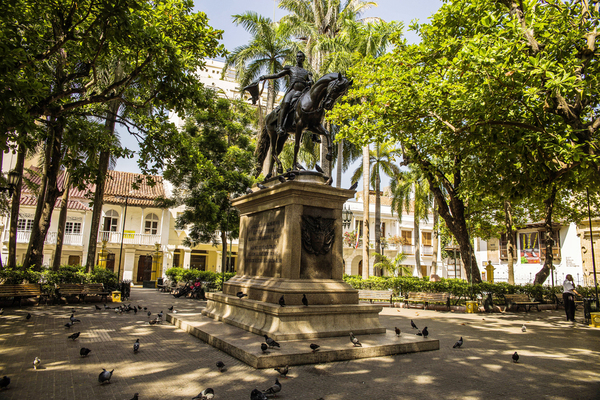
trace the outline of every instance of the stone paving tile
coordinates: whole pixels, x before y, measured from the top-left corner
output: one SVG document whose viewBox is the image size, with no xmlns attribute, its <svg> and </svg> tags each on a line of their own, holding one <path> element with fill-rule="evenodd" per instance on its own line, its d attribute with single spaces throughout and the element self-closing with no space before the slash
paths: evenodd
<svg viewBox="0 0 600 400">
<path fill-rule="evenodd" d="M 283 389 L 278 399 L 315 399 L 338 400 L 355 398 L 368 399 L 600 399 L 600 330 L 564 322 L 564 310 L 498 314 L 466 314 L 414 309 L 384 308 L 380 319 L 389 330 L 398 325 L 404 335 L 415 334 L 409 327 L 412 318 L 419 327 L 427 326 L 431 337 L 440 340 L 440 350 L 369 359 L 290 367 L 289 379 L 281 378 Z M 136 391 L 142 399 L 190 399 L 206 387 L 214 387 L 216 394 L 215 399 L 248 399 L 252 388 L 267 389 L 279 374 L 271 369 L 256 370 L 169 324 L 150 326 L 145 313 L 119 315 L 111 311 L 95 311 L 93 303 L 61 305 L 29 305 L 24 302 L 23 307 L 11 307 L 9 303 L 3 304 L 5 312 L 0 318 L 0 376 L 11 376 L 10 388 L 0 392 L 0 399 L 130 399 Z M 200 312 L 206 302 L 182 299 L 150 289 L 133 288 L 131 303 L 148 307 L 154 315 L 172 305 L 181 312 Z M 115 370 L 111 384 L 100 385 L 96 379 L 103 368 Z M 69 329 L 64 327 L 73 307 L 82 322 Z M 80 358 L 79 349 L 84 346 L 93 350 L 87 358 Z M 34 372 L 32 362 L 36 356 L 42 359 L 42 368 Z M 462 335 L 465 342 L 462 349 L 452 349 L 452 345 Z M 138 337 L 141 345 L 140 353 L 134 355 L 132 347 Z M 518 364 L 511 363 L 511 354 L 517 350 L 521 357 Z M 228 369 L 220 374 L 215 365 L 221 359 Z M 81 331 L 81 337 L 74 342 L 66 337 L 76 331 Z M 30 321 L 24 319 L 29 311 L 33 315 Z M 575 318 L 582 320 L 582 313 L 579 309 Z M 523 322 L 528 332 L 520 332 Z"/>
</svg>

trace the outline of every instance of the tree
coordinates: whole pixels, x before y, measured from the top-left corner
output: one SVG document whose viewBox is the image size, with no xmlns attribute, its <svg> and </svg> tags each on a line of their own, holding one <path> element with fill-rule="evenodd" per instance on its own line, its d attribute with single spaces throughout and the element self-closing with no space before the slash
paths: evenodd
<svg viewBox="0 0 600 400">
<path fill-rule="evenodd" d="M 164 176 L 175 185 L 175 200 L 170 204 L 184 204 L 186 209 L 176 220 L 178 228 L 190 230 L 185 242 L 191 247 L 199 243 L 211 243 L 222 246 L 222 270 L 225 270 L 227 251 L 227 235 L 236 238 L 239 234 L 239 215 L 236 209 L 231 206 L 231 200 L 243 193 L 254 182 L 251 174 L 255 161 L 253 157 L 254 149 L 250 139 L 255 122 L 250 107 L 240 101 L 232 101 L 220 98 L 210 98 L 187 117 L 183 130 L 178 135 L 180 144 L 167 164 Z"/>
<path fill-rule="evenodd" d="M 402 276 L 411 274 L 410 268 L 402 263 L 406 258 L 406 256 L 403 252 L 399 252 L 394 258 L 395 259 L 391 260 L 386 256 L 381 254 L 375 253 L 376 264 L 372 267 L 387 271 L 394 276 Z"/>
<path fill-rule="evenodd" d="M 47 153 L 43 184 L 24 267 L 32 265 L 41 266 L 43 245 L 56 199 L 61 194 L 56 182 L 62 161 L 62 144 L 66 118 L 72 113 L 85 114 L 92 111 L 92 105 L 106 103 L 115 100 L 141 110 L 157 106 L 181 111 L 182 105 L 197 98 L 202 86 L 193 72 L 202 65 L 202 58 L 220 54 L 222 49 L 217 42 L 221 34 L 208 26 L 206 15 L 202 13 L 191 13 L 191 4 L 180 0 L 164 0 L 156 2 L 121 1 L 117 4 L 108 1 L 58 2 L 20 0 L 0 5 L 0 35 L 6 50 L 0 64 L 0 102 L 3 106 L 0 115 L 0 132 L 4 133 L 5 144 L 15 139 L 15 134 L 33 129 L 37 122 L 47 127 Z M 150 116 L 136 118 L 134 124 L 150 141 L 156 137 L 147 131 L 156 131 L 157 123 L 166 121 L 166 112 L 162 111 Z M 105 83 L 97 80 L 97 72 L 109 65 L 117 52 L 123 63 L 123 76 Z M 141 151 L 162 148 L 146 144 Z"/>
<path fill-rule="evenodd" d="M 267 18 L 250 11 L 243 14 L 234 15 L 234 24 L 243 26 L 252 36 L 250 43 L 238 47 L 228 55 L 223 70 L 223 74 L 230 66 L 234 65 L 236 70 L 236 79 L 243 88 L 257 79 L 261 75 L 279 73 L 283 68 L 285 61 L 292 59 L 295 54 L 294 45 L 289 39 L 289 35 L 285 33 L 281 24 L 274 22 Z M 268 80 L 268 95 L 266 109 L 267 114 L 273 110 L 277 93 L 280 89 L 279 80 Z"/>
</svg>

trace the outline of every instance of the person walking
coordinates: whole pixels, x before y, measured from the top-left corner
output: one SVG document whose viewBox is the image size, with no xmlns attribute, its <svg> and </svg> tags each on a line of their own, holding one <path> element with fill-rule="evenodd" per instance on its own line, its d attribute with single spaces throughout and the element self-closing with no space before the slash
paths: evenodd
<svg viewBox="0 0 600 400">
<path fill-rule="evenodd" d="M 567 321 L 575 322 L 575 296 L 580 296 L 575 289 L 573 278 L 571 274 L 567 274 L 563 283 L 563 297 Z"/>
</svg>

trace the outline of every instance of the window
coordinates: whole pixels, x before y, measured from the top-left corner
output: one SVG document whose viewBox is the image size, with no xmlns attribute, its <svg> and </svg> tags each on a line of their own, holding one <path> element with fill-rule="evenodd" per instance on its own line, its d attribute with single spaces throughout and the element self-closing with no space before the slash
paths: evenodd
<svg viewBox="0 0 600 400">
<path fill-rule="evenodd" d="M 29 219 L 18 219 L 17 226 L 17 230 L 20 231 L 31 231 L 32 229 L 33 224 L 33 220 Z"/>
<path fill-rule="evenodd" d="M 154 214 L 149 214 L 146 216 L 145 225 L 145 229 L 144 233 L 146 234 L 150 234 L 155 235 L 158 233 L 158 217 Z"/>
<path fill-rule="evenodd" d="M 432 246 L 432 233 L 430 232 L 422 232 L 422 242 L 423 246 Z"/>
<path fill-rule="evenodd" d="M 405 245 L 412 245 L 412 231 L 408 231 L 403 230 L 401 233 L 402 244 Z"/>
<path fill-rule="evenodd" d="M 380 231 L 381 237 L 384 237 L 385 239 L 386 233 L 386 226 L 385 222 L 382 222 L 381 225 Z"/>
<path fill-rule="evenodd" d="M 114 210 L 110 210 L 105 213 L 105 214 L 103 226 L 103 231 L 113 232 L 117 232 L 118 220 L 118 218 L 119 214 Z"/>
<path fill-rule="evenodd" d="M 72 234 L 76 235 L 81 234 L 81 225 L 83 225 L 79 222 L 66 222 L 65 230 L 65 234 Z"/>
</svg>

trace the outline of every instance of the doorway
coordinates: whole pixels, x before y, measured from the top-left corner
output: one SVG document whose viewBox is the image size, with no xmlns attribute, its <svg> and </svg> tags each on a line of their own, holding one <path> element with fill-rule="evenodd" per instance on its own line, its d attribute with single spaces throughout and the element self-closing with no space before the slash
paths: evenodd
<svg viewBox="0 0 600 400">
<path fill-rule="evenodd" d="M 362 261 L 363 260 L 359 261 L 358 268 L 358 276 L 361 276 L 362 278 L 362 271 L 363 267 L 362 265 Z"/>
<path fill-rule="evenodd" d="M 110 253 L 107 255 L 106 264 L 106 269 L 112 272 L 115 272 L 115 255 L 114 253 Z"/>
<path fill-rule="evenodd" d="M 151 280 L 152 266 L 152 256 L 144 255 L 139 257 L 138 263 L 137 278 L 137 282 L 149 281 Z"/>
</svg>

